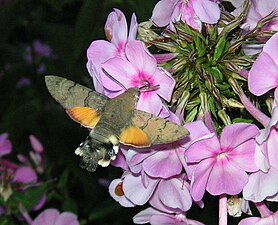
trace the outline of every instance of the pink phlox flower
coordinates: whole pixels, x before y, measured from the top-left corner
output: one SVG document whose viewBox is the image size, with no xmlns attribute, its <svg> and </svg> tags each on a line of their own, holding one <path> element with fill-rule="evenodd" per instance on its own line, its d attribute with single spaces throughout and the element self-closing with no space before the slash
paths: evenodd
<svg viewBox="0 0 278 225">
<path fill-rule="evenodd" d="M 267 41 L 263 48 L 263 50 L 260 54 L 257 59 L 254 63 L 250 71 L 248 78 L 248 85 L 250 92 L 251 92 L 255 95 L 259 96 L 278 86 L 278 33 L 276 33 Z"/>
<path fill-rule="evenodd" d="M 16 169 L 15 174 L 12 181 L 22 183 L 24 184 L 31 183 L 35 184 L 36 183 L 38 178 L 36 173 L 33 168 L 27 166 L 23 166 Z"/>
<path fill-rule="evenodd" d="M 12 149 L 12 145 L 9 139 L 8 138 L 8 133 L 4 133 L 0 135 L 0 157 L 1 157 L 10 153 L 11 153 Z"/>
<path fill-rule="evenodd" d="M 76 215 L 70 212 L 66 212 L 60 213 L 57 209 L 51 208 L 45 210 L 37 216 L 34 220 L 31 225 L 79 225 L 79 223 Z"/>
<path fill-rule="evenodd" d="M 237 225 L 277 225 L 278 223 L 278 211 L 270 215 L 263 217 L 252 217 L 246 218 L 240 221 L 241 222 Z"/>
<path fill-rule="evenodd" d="M 126 19 L 123 13 L 119 9 L 114 9 L 114 11 L 110 13 L 107 19 L 105 27 L 105 33 L 107 37 L 108 41 L 102 40 L 97 40 L 92 42 L 87 51 L 87 59 L 88 57 L 87 68 L 93 79 L 95 90 L 106 95 L 106 91 L 103 87 L 101 78 L 100 73 L 100 68 L 101 64 L 111 58 L 116 57 L 121 57 L 125 58 L 125 47 L 126 43 L 130 41 L 135 40 L 137 31 L 138 24 L 137 23 L 135 14 L 132 15 L 129 32 L 129 36 L 127 30 L 127 24 Z"/>
<path fill-rule="evenodd" d="M 242 123 L 238 123 L 236 124 L 229 125 L 224 128 L 220 139 L 213 133 L 208 134 L 194 141 L 189 147 L 185 153 L 186 162 L 193 173 L 191 179 L 191 189 L 192 196 L 195 201 L 201 200 L 206 189 L 210 194 L 215 195 L 225 194 L 234 195 L 239 194 L 248 181 L 248 176 L 246 172 L 253 172 L 258 170 L 258 169 L 254 161 L 254 156 L 256 143 L 255 138 L 259 131 L 255 125 Z"/>
<path fill-rule="evenodd" d="M 183 166 L 179 158 L 179 153 L 182 158 L 184 150 L 181 146 L 171 145 L 165 145 L 163 150 L 161 147 L 157 150 L 155 148 L 151 150 L 144 152 L 138 150 L 134 150 L 130 149 L 127 153 L 126 157 L 130 170 L 134 173 L 138 173 L 142 170 L 148 175 L 152 177 L 161 178 L 168 178 L 180 174 Z"/>
<path fill-rule="evenodd" d="M 187 211 L 191 208 L 192 204 L 192 198 L 190 194 L 190 187 L 186 180 L 187 176 L 185 174 L 181 174 L 179 175 L 171 178 L 165 179 L 161 179 L 158 184 L 152 196 L 149 201 L 150 205 L 155 208 L 162 211 L 170 213 L 183 213 Z"/>
<path fill-rule="evenodd" d="M 158 179 L 153 179 L 147 176 L 147 175 L 143 173 L 139 174 L 133 174 L 129 172 L 125 172 L 121 178 L 122 179 L 116 179 L 112 181 L 109 187 L 109 192 L 112 197 L 123 206 L 126 207 L 132 207 L 136 205 L 143 205 L 149 200 L 157 185 L 159 181 Z"/>
<path fill-rule="evenodd" d="M 255 154 L 255 160 L 256 164 L 260 170 L 254 173 L 250 174 L 248 183 L 243 190 L 243 195 L 245 199 L 250 200 L 255 202 L 259 202 L 265 200 L 274 201 L 278 201 L 278 156 L 277 152 L 278 138 L 278 131 L 277 133 L 278 125 L 278 108 L 276 105 L 273 109 L 271 119 L 267 127 L 261 131 L 258 137 L 256 138 L 257 142 Z"/>
<path fill-rule="evenodd" d="M 125 54 L 126 52 L 126 59 L 119 57 L 115 57 L 108 60 L 102 64 L 102 68 L 110 74 L 114 78 L 112 79 L 102 73 L 101 79 L 106 90 L 109 90 L 108 97 L 114 97 L 124 92 L 125 88 L 149 86 L 151 87 L 159 85 L 157 89 L 141 92 L 140 97 L 137 103 L 137 108 L 150 113 L 157 115 L 159 114 L 163 107 L 161 97 L 167 101 L 170 101 L 175 84 L 175 81 L 171 75 L 165 70 L 157 66 L 157 62 L 147 49 L 143 42 L 137 41 L 131 41 L 126 44 Z"/>
<path fill-rule="evenodd" d="M 252 0 L 250 6 L 245 23 L 242 27 L 244 29 L 250 30 L 254 29 L 259 21 L 260 20 L 268 15 L 274 11 L 278 9 L 278 2 L 275 0 L 269 0 L 265 1 L 257 0 Z M 277 31 L 278 29 L 278 20 L 276 17 L 263 27 L 260 29 L 265 30 L 272 30 Z"/>
<path fill-rule="evenodd" d="M 187 24 L 196 29 L 201 30 L 202 22 L 212 24 L 216 24 L 220 17 L 220 10 L 218 4 L 209 0 L 192 0 L 188 1 L 182 0 L 160 0 L 156 5 L 153 12 L 151 19 L 154 24 L 159 27 L 164 27 L 168 25 L 171 30 L 175 30 L 174 25 L 175 22 L 180 20 L 187 23 Z"/>
<path fill-rule="evenodd" d="M 31 144 L 34 151 L 30 151 L 29 153 L 30 157 L 34 163 L 36 167 L 36 169 L 39 173 L 43 173 L 45 165 L 44 152 L 44 148 L 42 144 L 39 140 L 39 139 L 34 136 L 35 135 L 29 135 L 29 139 Z"/>
<path fill-rule="evenodd" d="M 123 189 L 123 181 L 125 178 L 125 173 L 121 178 L 117 179 L 115 179 L 110 183 L 109 188 L 109 192 L 112 198 L 116 201 L 122 206 L 127 207 L 133 207 L 137 205 L 135 204 L 128 199 L 125 195 Z"/>
<path fill-rule="evenodd" d="M 200 225 L 204 225 L 204 224 L 195 220 L 188 219 L 184 213 L 170 213 L 161 211 L 151 207 L 148 208 L 140 212 L 133 217 L 133 222 L 136 224 L 142 224 L 149 223 L 152 225 Z"/>
</svg>

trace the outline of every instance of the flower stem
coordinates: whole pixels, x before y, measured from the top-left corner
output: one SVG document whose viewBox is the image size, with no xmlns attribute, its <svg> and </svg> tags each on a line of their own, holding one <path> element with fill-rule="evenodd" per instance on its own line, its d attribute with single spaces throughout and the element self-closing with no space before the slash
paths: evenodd
<svg viewBox="0 0 278 225">
<path fill-rule="evenodd" d="M 265 127 L 267 127 L 268 123 L 270 122 L 270 118 L 263 113 L 257 108 L 253 105 L 253 104 L 247 97 L 243 92 L 242 95 L 240 97 L 241 101 L 245 107 L 248 112 L 259 122 Z"/>
<path fill-rule="evenodd" d="M 227 198 L 226 194 L 222 194 L 221 196 L 220 194 L 219 201 L 219 225 L 227 225 Z"/>
<path fill-rule="evenodd" d="M 265 204 L 264 202 L 259 202 L 254 204 L 256 205 L 256 206 L 261 215 L 261 217 L 266 217 L 272 214 L 272 213 Z"/>
<path fill-rule="evenodd" d="M 229 78 L 229 82 L 231 86 L 235 92 L 240 98 L 242 103 L 247 111 L 259 122 L 265 127 L 267 127 L 268 123 L 270 122 L 270 118 L 267 116 L 256 107 L 255 106 L 248 98 L 244 93 L 244 92 L 236 80 L 232 78 Z"/>
<path fill-rule="evenodd" d="M 20 211 L 26 222 L 30 225 L 31 225 L 33 221 L 32 220 L 32 219 L 29 214 L 28 212 L 22 204 L 20 203 L 18 208 L 19 208 Z"/>
</svg>

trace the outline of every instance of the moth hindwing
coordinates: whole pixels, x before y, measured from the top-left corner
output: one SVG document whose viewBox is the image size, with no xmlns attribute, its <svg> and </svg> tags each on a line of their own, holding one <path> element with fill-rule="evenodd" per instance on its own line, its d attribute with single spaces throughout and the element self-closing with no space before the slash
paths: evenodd
<svg viewBox="0 0 278 225">
<path fill-rule="evenodd" d="M 85 168 L 89 171 L 95 171 L 98 165 L 105 167 L 109 165 L 110 161 L 115 159 L 120 143 L 138 148 L 144 148 L 159 144 L 166 144 L 171 143 L 183 138 L 189 134 L 187 129 L 174 123 L 148 113 L 136 109 L 136 104 L 139 98 L 140 92 L 138 88 L 130 88 L 120 95 L 112 99 L 110 99 L 86 87 L 64 78 L 56 76 L 46 76 L 45 80 L 47 88 L 54 99 L 63 106 L 70 117 L 77 122 L 91 130 L 85 141 L 76 149 L 75 153 L 81 157 L 81 167 Z"/>
</svg>

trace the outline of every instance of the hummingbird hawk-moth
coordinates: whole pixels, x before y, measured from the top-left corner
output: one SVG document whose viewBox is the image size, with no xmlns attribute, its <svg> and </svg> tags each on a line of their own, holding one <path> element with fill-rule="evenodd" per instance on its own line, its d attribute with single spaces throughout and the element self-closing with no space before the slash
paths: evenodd
<svg viewBox="0 0 278 225">
<path fill-rule="evenodd" d="M 98 165 L 105 167 L 109 165 L 110 161 L 115 159 L 119 148 L 119 143 L 139 148 L 144 148 L 159 144 L 166 144 L 171 143 L 183 138 L 189 134 L 187 129 L 174 123 L 146 112 L 136 109 L 136 104 L 139 98 L 140 92 L 139 88 L 130 88 L 120 95 L 111 99 L 86 87 L 64 78 L 57 76 L 46 76 L 45 80 L 47 88 L 54 99 L 61 104 L 71 118 L 85 127 L 91 130 L 85 141 L 81 143 L 79 147 L 75 150 L 76 155 L 82 156 L 80 166 L 92 172 L 95 171 Z"/>
</svg>

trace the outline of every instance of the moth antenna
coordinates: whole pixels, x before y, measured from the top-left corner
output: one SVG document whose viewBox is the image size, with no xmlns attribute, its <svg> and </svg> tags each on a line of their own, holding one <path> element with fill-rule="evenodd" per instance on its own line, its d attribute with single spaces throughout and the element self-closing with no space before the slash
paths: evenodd
<svg viewBox="0 0 278 225">
<path fill-rule="evenodd" d="M 107 76 L 119 85 L 124 89 L 127 90 L 127 88 L 117 80 L 108 73 L 105 69 L 101 68 L 104 74 Z"/>
</svg>

